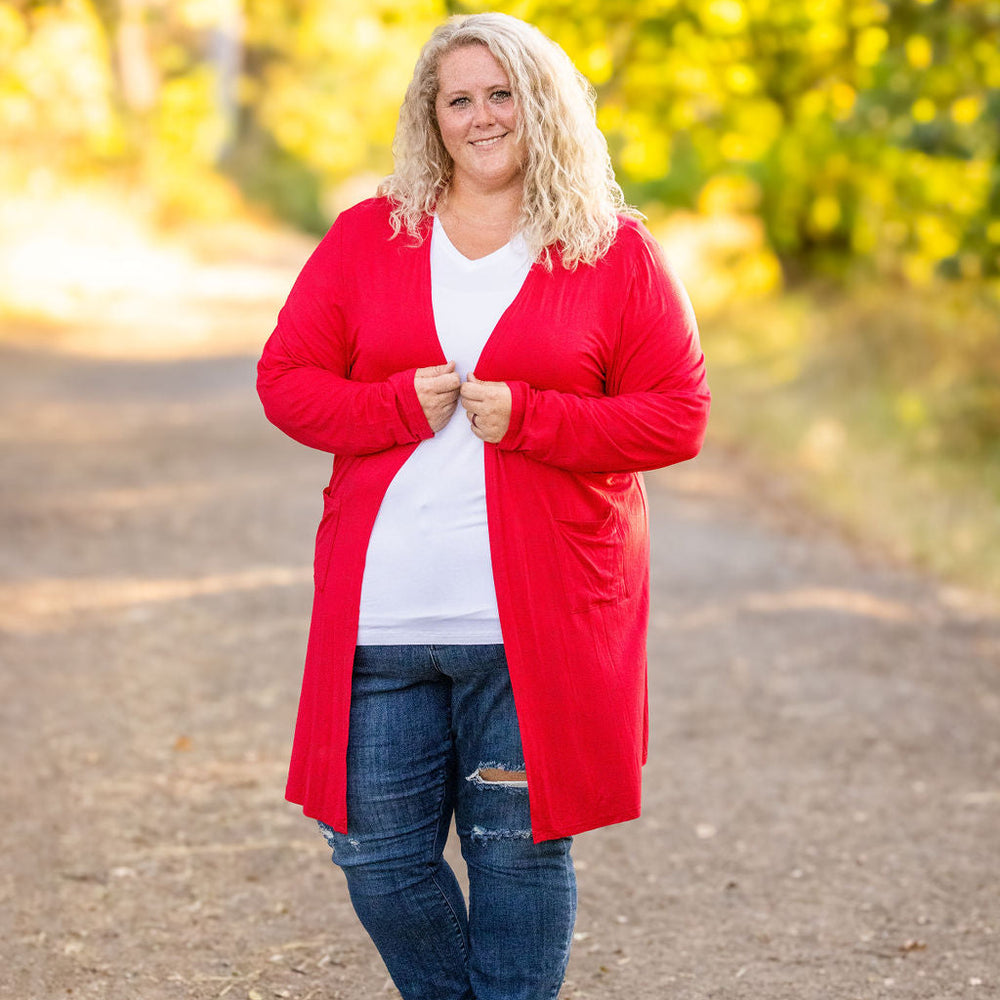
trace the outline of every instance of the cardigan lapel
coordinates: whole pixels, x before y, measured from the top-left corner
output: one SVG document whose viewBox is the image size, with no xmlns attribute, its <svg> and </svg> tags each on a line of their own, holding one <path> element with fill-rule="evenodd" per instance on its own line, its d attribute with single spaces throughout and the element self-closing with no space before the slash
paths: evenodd
<svg viewBox="0 0 1000 1000">
<path fill-rule="evenodd" d="M 536 260 L 531 266 L 519 290 L 490 333 L 480 353 L 474 369 L 477 377 L 485 377 L 491 357 L 496 352 L 498 340 L 502 344 L 504 329 L 522 309 L 524 300 L 530 299 L 533 284 L 542 265 Z M 437 348 L 440 363 L 446 363 L 447 359 L 440 341 L 433 312 L 432 288 L 430 258 L 430 246 L 433 230 L 433 214 L 428 214 L 421 224 L 420 262 L 420 308 L 423 320 L 425 319 Z"/>
</svg>

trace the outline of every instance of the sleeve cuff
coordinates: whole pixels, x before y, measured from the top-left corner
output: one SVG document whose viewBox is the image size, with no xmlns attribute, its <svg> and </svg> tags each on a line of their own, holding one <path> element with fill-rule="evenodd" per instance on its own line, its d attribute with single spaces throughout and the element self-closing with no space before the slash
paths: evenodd
<svg viewBox="0 0 1000 1000">
<path fill-rule="evenodd" d="M 508 381 L 507 384 L 511 392 L 511 413 L 508 428 L 502 439 L 497 443 L 497 447 L 504 450 L 514 450 L 518 447 L 518 443 L 524 423 L 528 400 L 531 389 L 527 383 L 520 381 Z"/>
<path fill-rule="evenodd" d="M 418 399 L 414 382 L 415 368 L 393 374 L 387 379 L 395 394 L 400 415 L 407 430 L 411 432 L 415 440 L 423 440 L 433 437 L 434 433 L 428 422 Z"/>
</svg>

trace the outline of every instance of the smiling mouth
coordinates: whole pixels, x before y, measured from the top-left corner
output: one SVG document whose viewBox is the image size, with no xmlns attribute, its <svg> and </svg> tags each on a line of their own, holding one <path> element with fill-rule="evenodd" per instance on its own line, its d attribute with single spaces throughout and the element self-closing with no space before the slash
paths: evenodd
<svg viewBox="0 0 1000 1000">
<path fill-rule="evenodd" d="M 472 141 L 471 145 L 481 148 L 487 148 L 493 146 L 507 135 L 508 133 L 478 140 Z"/>
</svg>

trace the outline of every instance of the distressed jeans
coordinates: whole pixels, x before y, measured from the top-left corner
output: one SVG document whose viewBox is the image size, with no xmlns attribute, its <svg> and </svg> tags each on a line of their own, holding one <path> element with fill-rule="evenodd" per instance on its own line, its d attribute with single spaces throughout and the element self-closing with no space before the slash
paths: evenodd
<svg viewBox="0 0 1000 1000">
<path fill-rule="evenodd" d="M 348 832 L 345 836 L 320 823 L 336 863 L 345 873 L 353 906 L 380 953 L 404 1000 L 550 1000 L 558 994 L 568 959 L 576 908 L 576 889 L 569 838 L 532 843 L 526 781 L 495 781 L 496 773 L 524 771 L 524 760 L 503 645 L 358 646 L 355 659 L 348 751 Z M 468 907 L 456 877 L 442 855 L 453 815 L 469 877 Z"/>
</svg>

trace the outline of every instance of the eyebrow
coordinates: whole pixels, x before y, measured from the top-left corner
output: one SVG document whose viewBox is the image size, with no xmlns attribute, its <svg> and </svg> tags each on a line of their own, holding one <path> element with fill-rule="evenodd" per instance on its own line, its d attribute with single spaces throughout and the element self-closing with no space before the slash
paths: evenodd
<svg viewBox="0 0 1000 1000">
<path fill-rule="evenodd" d="M 466 95 L 472 92 L 468 89 L 464 88 L 459 88 L 451 90 L 444 90 L 442 87 L 438 92 L 440 96 L 445 96 L 449 97 Z M 489 90 L 505 90 L 510 91 L 512 86 L 508 83 L 498 82 L 487 85 L 484 89 Z"/>
</svg>

